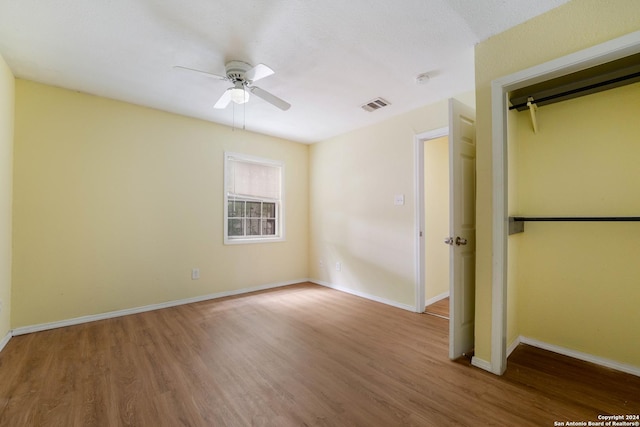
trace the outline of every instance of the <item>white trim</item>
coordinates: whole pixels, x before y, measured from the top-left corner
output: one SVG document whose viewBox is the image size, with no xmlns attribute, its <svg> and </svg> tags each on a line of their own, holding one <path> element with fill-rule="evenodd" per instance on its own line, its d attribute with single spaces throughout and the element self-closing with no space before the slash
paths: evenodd
<svg viewBox="0 0 640 427">
<path fill-rule="evenodd" d="M 424 251 L 425 253 L 423 232 L 425 223 L 424 202 L 424 140 L 420 135 L 416 135 L 414 139 L 414 198 L 415 202 L 414 223 L 414 234 L 415 238 L 414 245 L 414 254 L 415 258 L 414 262 L 415 276 L 415 312 L 420 313 L 424 311 L 425 307 L 422 302 L 425 300 L 425 291 Z"/>
<path fill-rule="evenodd" d="M 78 317 L 65 320 L 26 326 L 17 328 L 12 331 L 13 336 L 54 329 L 62 327 L 70 326 L 129 315 L 182 305 L 211 300 L 227 297 L 280 287 L 307 282 L 311 280 L 305 278 L 297 280 L 268 284 L 235 290 L 227 291 L 195 297 L 155 304 L 103 313 Z"/>
<path fill-rule="evenodd" d="M 502 88 L 494 81 L 492 85 L 492 116 L 493 124 L 492 128 L 493 140 L 492 150 L 493 178 L 493 198 L 492 241 L 494 257 L 492 263 L 492 300 L 491 367 L 490 372 L 501 376 L 506 369 L 506 307 L 507 303 L 506 292 L 507 266 L 507 228 L 508 224 L 507 211 L 507 182 L 506 178 L 507 164 L 506 146 L 507 136 L 507 122 L 506 95 Z M 503 142 L 497 144 L 498 140 Z"/>
<path fill-rule="evenodd" d="M 409 311 L 415 312 L 415 307 L 411 305 L 401 303 L 362 292 L 355 290 L 342 286 L 314 279 L 308 279 L 309 282 L 329 288 L 363 298 L 398 308 Z"/>
<path fill-rule="evenodd" d="M 509 346 L 507 349 L 507 358 L 510 356 L 521 343 L 521 338 L 519 335 Z"/>
<path fill-rule="evenodd" d="M 491 372 L 500 375 L 506 368 L 506 336 L 507 242 L 508 237 L 507 230 L 507 156 L 507 93 L 516 89 L 608 62 L 640 52 L 640 30 L 609 41 L 491 81 L 492 125 L 492 189 L 493 197 L 492 242 L 493 246 L 492 283 Z"/>
<path fill-rule="evenodd" d="M 9 331 L 1 341 L 0 339 L 0 353 L 8 343 L 12 337 L 13 336 L 12 331 Z"/>
<path fill-rule="evenodd" d="M 449 297 L 450 293 L 449 291 L 446 291 L 427 300 L 426 299 L 425 306 L 428 306 L 444 299 L 448 297 Z"/>
<path fill-rule="evenodd" d="M 418 141 L 425 141 L 435 139 L 446 136 L 449 136 L 449 129 L 448 125 L 443 127 L 439 128 L 421 133 L 416 135 L 415 138 Z"/>
<path fill-rule="evenodd" d="M 636 366 L 619 362 L 609 359 L 581 352 L 563 347 L 547 343 L 526 337 L 520 336 L 518 341 L 521 343 L 570 357 L 602 366 L 637 376 L 640 376 L 640 366 Z"/>
<path fill-rule="evenodd" d="M 448 126 L 417 134 L 414 137 L 414 190 L 415 209 L 414 218 L 415 242 L 415 308 L 413 311 L 420 313 L 424 312 L 425 306 L 425 286 L 424 255 L 425 251 L 424 244 L 425 215 L 424 208 L 425 204 L 424 195 L 424 142 L 449 135 L 449 128 Z"/>
<path fill-rule="evenodd" d="M 476 367 L 480 368 L 487 371 L 491 371 L 491 363 L 485 360 L 477 358 L 478 357 L 473 356 L 471 360 L 471 364 Z"/>
</svg>

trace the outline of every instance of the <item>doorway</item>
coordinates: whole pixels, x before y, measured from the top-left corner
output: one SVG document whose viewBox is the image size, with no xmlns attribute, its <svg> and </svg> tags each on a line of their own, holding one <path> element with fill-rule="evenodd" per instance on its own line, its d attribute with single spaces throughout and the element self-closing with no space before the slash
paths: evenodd
<svg viewBox="0 0 640 427">
<path fill-rule="evenodd" d="M 515 73 L 495 80 L 491 81 L 492 153 L 493 176 L 492 191 L 492 257 L 493 275 L 492 280 L 491 363 L 482 362 L 475 365 L 499 375 L 503 375 L 507 365 L 507 283 L 508 261 L 508 190 L 507 186 L 508 168 L 508 144 L 509 138 L 507 122 L 508 101 L 506 95 L 510 92 L 536 83 L 582 70 L 604 63 L 640 53 L 640 31 L 618 38 Z"/>
<path fill-rule="evenodd" d="M 425 253 L 425 212 L 426 208 L 425 183 L 425 146 L 429 141 L 433 141 L 443 137 L 448 139 L 449 133 L 449 127 L 444 127 L 416 135 L 415 140 L 415 174 L 416 178 L 415 187 L 416 192 L 415 197 L 416 202 L 415 221 L 416 232 L 417 236 L 416 241 L 416 298 L 416 312 L 423 313 L 427 302 L 425 276 L 426 278 Z M 446 184 L 446 188 L 449 189 L 449 180 L 447 177 Z M 443 237 L 448 235 L 448 231 L 446 231 Z"/>
<path fill-rule="evenodd" d="M 425 290 L 425 313 L 449 319 L 450 250 L 448 245 L 443 244 L 445 237 L 449 235 L 450 206 L 449 199 L 450 190 L 449 185 L 449 142 L 448 135 L 423 141 L 424 159 L 424 236 L 425 246 L 424 250 Z"/>
</svg>

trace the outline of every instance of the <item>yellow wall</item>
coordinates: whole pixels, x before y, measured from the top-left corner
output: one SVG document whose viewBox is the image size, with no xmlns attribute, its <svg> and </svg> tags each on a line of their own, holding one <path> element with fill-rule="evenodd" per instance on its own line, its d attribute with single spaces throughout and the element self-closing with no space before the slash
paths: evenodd
<svg viewBox="0 0 640 427">
<path fill-rule="evenodd" d="M 518 311 L 520 332 L 523 336 L 633 365 L 640 366 L 640 313 L 638 309 L 640 268 L 637 257 L 640 252 L 640 223 L 527 223 L 524 234 L 519 235 L 519 255 L 516 281 L 519 289 Z M 527 125 L 527 113 L 518 115 L 518 148 L 517 169 L 519 188 L 519 212 L 524 215 L 559 216 L 640 216 L 640 200 L 637 196 L 640 182 L 640 145 L 637 140 L 640 133 L 640 83 L 540 108 L 538 116 L 540 129 L 535 135 Z"/>
<path fill-rule="evenodd" d="M 11 304 L 11 247 L 12 225 L 12 163 L 14 120 L 14 103 L 15 81 L 14 76 L 2 57 L 0 55 L 0 304 L 0 340 L 4 338 L 11 328 L 10 322 Z"/>
<path fill-rule="evenodd" d="M 230 129 L 219 125 L 17 79 L 16 88 L 14 175 L 14 246 L 12 328 L 256 286 L 305 279 L 308 271 L 308 146 L 280 139 Z M 223 150 L 285 161 L 286 221 L 286 242 L 223 246 Z M 192 281 L 190 276 L 191 267 L 200 267 L 201 279 Z"/>
<path fill-rule="evenodd" d="M 616 0 L 615 7 L 599 0 L 575 0 L 547 13 L 478 44 L 476 48 L 476 93 L 478 150 L 477 154 L 478 186 L 477 219 L 478 223 L 477 238 L 476 346 L 475 354 L 480 360 L 491 361 L 491 290 L 492 268 L 492 216 L 491 103 L 490 85 L 492 80 L 595 45 L 640 29 L 640 2 L 633 0 Z"/>
<path fill-rule="evenodd" d="M 415 307 L 415 196 L 414 151 L 416 134 L 448 126 L 448 105 L 446 100 L 393 118 L 378 124 L 345 134 L 311 146 L 310 167 L 310 278 L 358 293 L 369 295 L 408 307 Z M 394 195 L 405 195 L 405 204 L 401 206 L 394 205 Z M 465 95 L 460 99 L 474 106 L 473 93 Z M 335 263 L 342 262 L 342 271 L 336 271 Z"/>
<path fill-rule="evenodd" d="M 449 148 L 448 137 L 442 137 L 424 142 L 425 211 L 425 296 L 427 300 L 449 292 L 450 258 L 450 247 L 443 243 L 444 238 L 449 235 L 449 164 Z"/>
</svg>

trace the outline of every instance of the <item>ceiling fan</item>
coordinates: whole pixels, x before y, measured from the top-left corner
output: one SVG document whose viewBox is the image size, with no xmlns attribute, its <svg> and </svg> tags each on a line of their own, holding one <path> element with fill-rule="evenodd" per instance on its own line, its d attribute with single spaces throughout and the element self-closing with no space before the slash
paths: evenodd
<svg viewBox="0 0 640 427">
<path fill-rule="evenodd" d="M 225 76 L 181 66 L 175 66 L 175 68 L 198 72 L 220 80 L 228 81 L 234 85 L 227 89 L 218 100 L 214 106 L 217 109 L 225 109 L 231 101 L 237 104 L 243 104 L 248 101 L 251 93 L 280 109 L 285 111 L 289 109 L 291 105 L 285 101 L 270 93 L 258 87 L 253 85 L 254 82 L 274 74 L 274 71 L 269 67 L 263 64 L 259 64 L 255 66 L 242 61 L 232 60 L 225 65 Z"/>
</svg>

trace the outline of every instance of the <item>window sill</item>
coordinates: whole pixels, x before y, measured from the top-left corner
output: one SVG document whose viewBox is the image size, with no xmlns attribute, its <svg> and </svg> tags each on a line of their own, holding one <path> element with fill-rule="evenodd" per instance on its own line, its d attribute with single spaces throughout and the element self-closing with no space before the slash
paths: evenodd
<svg viewBox="0 0 640 427">
<path fill-rule="evenodd" d="M 270 238 L 224 238 L 224 245 L 250 244 L 263 243 L 268 243 L 281 242 L 285 241 L 285 237 L 274 237 Z"/>
</svg>

